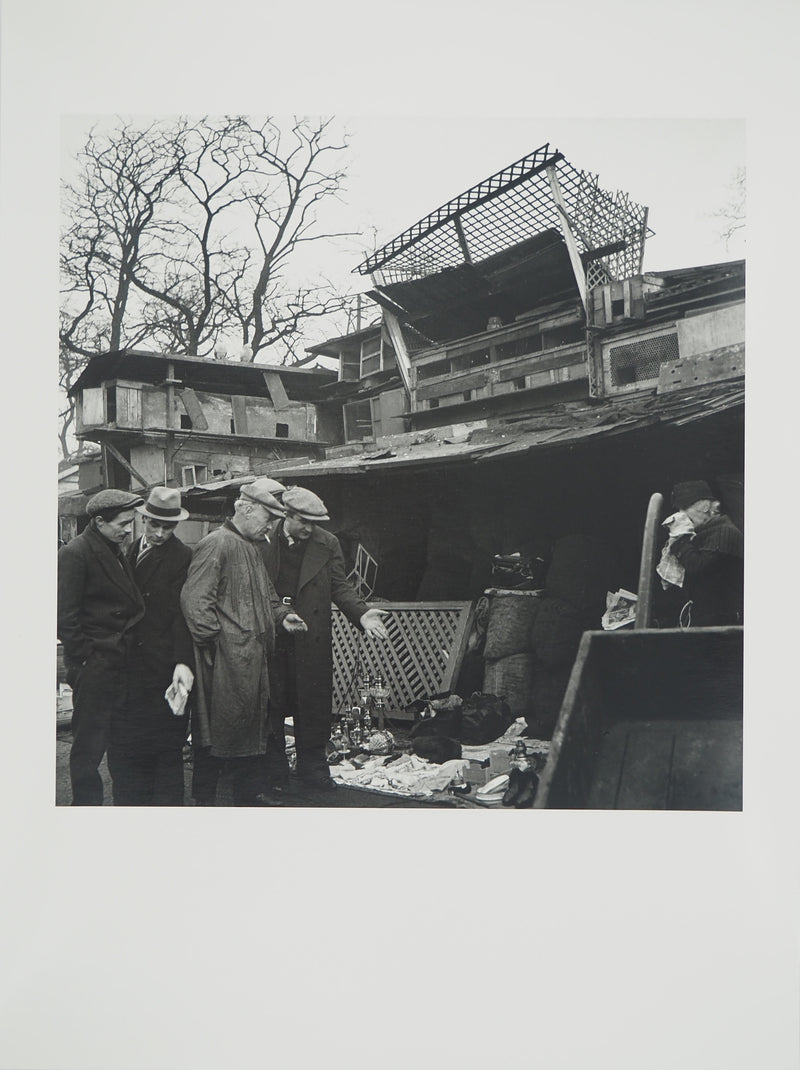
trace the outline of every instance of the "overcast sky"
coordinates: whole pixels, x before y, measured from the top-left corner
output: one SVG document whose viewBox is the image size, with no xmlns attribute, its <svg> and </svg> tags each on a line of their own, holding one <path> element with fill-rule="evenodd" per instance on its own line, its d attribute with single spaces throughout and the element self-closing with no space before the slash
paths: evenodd
<svg viewBox="0 0 800 1070">
<path fill-rule="evenodd" d="M 331 202 L 324 210 L 331 229 L 363 232 L 362 238 L 308 246 L 308 271 L 323 270 L 344 285 L 367 289 L 369 282 L 350 275 L 366 250 L 386 242 L 453 197 L 547 142 L 574 166 L 597 174 L 601 187 L 611 192 L 622 190 L 650 209 L 649 222 L 654 233 L 645 246 L 645 269 L 653 270 L 691 266 L 739 258 L 746 254 L 741 233 L 727 247 L 721 237 L 721 221 L 713 215 L 730 201 L 736 170 L 745 166 L 745 122 L 737 119 L 574 119 L 539 117 L 386 116 L 338 114 L 336 126 L 348 133 L 347 177 L 341 203 Z M 72 116 L 63 117 L 62 174 L 70 176 L 89 127 L 113 122 L 113 115 Z"/>
</svg>

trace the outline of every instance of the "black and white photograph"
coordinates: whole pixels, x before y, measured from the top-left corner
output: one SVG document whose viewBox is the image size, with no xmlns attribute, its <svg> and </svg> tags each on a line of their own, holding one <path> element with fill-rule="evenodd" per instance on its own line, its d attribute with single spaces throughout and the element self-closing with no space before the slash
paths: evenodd
<svg viewBox="0 0 800 1070">
<path fill-rule="evenodd" d="M 384 242 L 382 185 L 340 207 L 350 165 L 364 173 L 387 151 L 375 124 L 354 119 L 229 117 L 64 120 L 70 133 L 83 135 L 63 187 L 61 374 L 59 536 L 59 801 L 80 805 L 375 805 L 736 810 L 742 806 L 742 671 L 744 614 L 745 142 L 743 121 L 504 122 L 505 140 L 554 125 L 575 142 L 578 159 L 547 141 L 477 181 Z M 605 189 L 589 147 L 600 139 L 622 176 L 622 151 L 642 134 L 659 144 L 634 174 L 665 205 L 639 203 L 631 190 Z M 703 145 L 703 160 L 677 185 L 662 165 Z M 435 124 L 415 123 L 419 141 L 431 141 Z M 491 142 L 469 162 L 494 160 Z"/>
<path fill-rule="evenodd" d="M 800 879 L 792 548 L 797 373 L 791 353 L 794 146 L 788 46 L 799 17 L 775 0 L 761 14 L 682 4 L 672 12 L 423 5 L 379 11 L 360 0 L 299 10 L 246 4 L 114 8 L 89 0 L 65 7 L 7 0 L 2 13 L 0 215 L 7 339 L 6 454 L 18 477 L 7 490 L 7 741 L 0 793 L 5 828 L 1 1070 L 148 1070 L 196 1067 L 484 1067 L 519 1061 L 561 1069 L 800 1068 Z"/>
</svg>

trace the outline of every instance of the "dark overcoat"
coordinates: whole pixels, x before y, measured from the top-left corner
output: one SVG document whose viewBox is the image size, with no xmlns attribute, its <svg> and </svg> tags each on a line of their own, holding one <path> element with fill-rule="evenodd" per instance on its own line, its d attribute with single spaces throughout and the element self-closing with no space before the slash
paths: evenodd
<svg viewBox="0 0 800 1070">
<path fill-rule="evenodd" d="M 691 622 L 694 626 L 714 626 L 739 625 L 743 624 L 744 598 L 744 542 L 742 533 L 725 514 L 713 518 L 700 528 L 694 537 L 685 535 L 675 540 L 670 550 L 685 570 L 682 597 L 692 601 Z"/>
<path fill-rule="evenodd" d="M 192 556 L 190 549 L 173 534 L 162 546 L 151 547 L 139 565 L 135 564 L 142 539 L 135 540 L 129 552 L 128 557 L 145 604 L 145 615 L 135 628 L 136 641 L 142 665 L 143 678 L 147 683 L 165 690 L 171 682 L 175 665 L 181 663 L 193 667 L 193 646 L 191 636 L 180 608 L 180 597 Z"/>
<path fill-rule="evenodd" d="M 181 595 L 181 607 L 194 642 L 196 679 L 192 723 L 193 740 L 210 749 L 213 756 L 233 758 L 260 755 L 266 751 L 269 686 L 267 660 L 274 645 L 274 626 L 289 611 L 278 601 L 257 545 L 242 535 L 229 520 L 221 527 L 201 540 L 196 547 Z"/>
<path fill-rule="evenodd" d="M 145 605 L 129 567 L 123 565 L 113 546 L 96 531 L 93 523 L 58 551 L 57 633 L 63 647 L 67 680 L 73 687 L 80 667 L 95 653 L 102 653 L 126 662 L 133 642 L 133 630 L 145 614 Z"/>
<path fill-rule="evenodd" d="M 294 635 L 298 715 L 316 725 L 330 725 L 332 713 L 332 680 L 333 670 L 331 608 L 334 603 L 356 627 L 369 606 L 358 596 L 346 577 L 343 557 L 338 538 L 321 528 L 314 527 L 305 548 L 293 607 L 307 625 L 307 632 Z M 261 548 L 270 576 L 274 581 L 280 567 L 281 523 Z"/>
<path fill-rule="evenodd" d="M 175 665 L 181 663 L 194 668 L 193 642 L 180 608 L 180 596 L 187 574 L 192 555 L 191 550 L 173 534 L 164 544 L 151 547 L 138 565 L 136 561 L 142 540 L 136 539 L 128 553 L 128 559 L 145 604 L 144 616 L 134 628 L 137 662 L 137 709 L 131 711 L 130 729 L 142 746 L 157 750 L 164 746 L 181 746 L 188 731 L 188 713 L 176 719 L 163 696 L 172 681 Z"/>
</svg>

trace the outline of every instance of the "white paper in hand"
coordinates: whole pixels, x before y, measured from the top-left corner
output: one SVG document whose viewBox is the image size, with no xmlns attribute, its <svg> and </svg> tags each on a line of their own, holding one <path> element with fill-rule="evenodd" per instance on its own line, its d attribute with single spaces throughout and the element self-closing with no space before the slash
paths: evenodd
<svg viewBox="0 0 800 1070">
<path fill-rule="evenodd" d="M 173 683 L 167 689 L 164 696 L 171 709 L 173 714 L 177 717 L 183 715 L 188 697 L 188 692 L 182 683 Z"/>
</svg>

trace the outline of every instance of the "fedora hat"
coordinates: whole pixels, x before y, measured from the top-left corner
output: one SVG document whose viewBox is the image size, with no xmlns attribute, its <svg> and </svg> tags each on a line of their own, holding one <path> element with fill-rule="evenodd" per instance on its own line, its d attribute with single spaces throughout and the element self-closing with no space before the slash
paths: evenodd
<svg viewBox="0 0 800 1070">
<path fill-rule="evenodd" d="M 299 487 L 293 487 L 285 491 L 283 498 L 283 504 L 288 511 L 301 519 L 316 523 L 330 519 L 324 502 L 315 494 L 309 490 Z"/>
<path fill-rule="evenodd" d="M 189 517 L 189 512 L 181 506 L 181 495 L 179 489 L 158 486 L 152 488 L 144 505 L 138 507 L 138 510 L 142 515 L 158 521 L 176 523 Z"/>
</svg>

